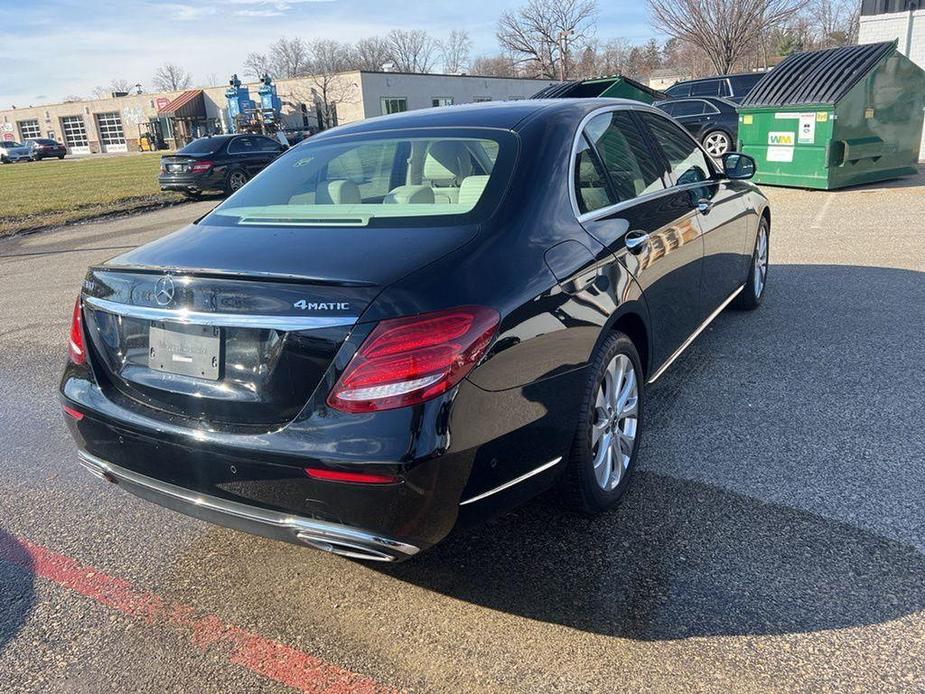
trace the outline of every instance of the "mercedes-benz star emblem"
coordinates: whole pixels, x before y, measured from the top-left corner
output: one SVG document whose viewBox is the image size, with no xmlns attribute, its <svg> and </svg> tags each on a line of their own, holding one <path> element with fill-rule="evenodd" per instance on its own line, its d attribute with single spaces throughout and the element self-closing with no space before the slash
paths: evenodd
<svg viewBox="0 0 925 694">
<path fill-rule="evenodd" d="M 173 301 L 175 289 L 173 279 L 169 275 L 161 278 L 156 282 L 154 290 L 154 297 L 158 305 L 165 306 L 169 304 Z"/>
</svg>

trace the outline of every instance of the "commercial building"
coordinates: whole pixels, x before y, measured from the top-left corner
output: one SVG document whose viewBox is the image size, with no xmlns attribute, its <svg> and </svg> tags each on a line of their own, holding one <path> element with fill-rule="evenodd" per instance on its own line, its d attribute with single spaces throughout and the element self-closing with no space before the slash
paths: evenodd
<svg viewBox="0 0 925 694">
<path fill-rule="evenodd" d="M 70 154 L 137 151 L 142 134 L 157 130 L 169 147 L 180 146 L 193 137 L 231 130 L 224 85 L 176 92 L 137 94 L 100 99 L 0 110 L 0 139 L 17 140 L 44 136 L 64 142 Z M 543 80 L 454 75 L 351 71 L 323 78 L 311 76 L 279 81 L 276 86 L 281 103 L 281 124 L 285 130 L 318 130 L 326 121 L 341 124 L 400 111 L 485 101 L 523 99 L 556 82 Z M 255 93 L 259 84 L 246 85 Z"/>
</svg>

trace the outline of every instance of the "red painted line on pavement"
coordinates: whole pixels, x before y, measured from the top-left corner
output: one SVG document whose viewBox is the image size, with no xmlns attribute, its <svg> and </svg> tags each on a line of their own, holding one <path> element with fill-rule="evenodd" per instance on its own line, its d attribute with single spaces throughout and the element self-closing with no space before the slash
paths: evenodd
<svg viewBox="0 0 925 694">
<path fill-rule="evenodd" d="M 397 694 L 397 690 L 380 685 L 371 679 L 329 663 L 302 651 L 225 622 L 215 615 L 199 615 L 194 608 L 137 588 L 127 581 L 101 572 L 92 567 L 81 565 L 68 557 L 20 538 L 15 539 L 19 547 L 13 545 L 13 538 L 0 533 L 0 560 L 20 567 L 126 615 L 151 625 L 168 627 L 184 636 L 200 651 L 223 649 L 228 661 L 270 679 L 309 694 Z"/>
</svg>

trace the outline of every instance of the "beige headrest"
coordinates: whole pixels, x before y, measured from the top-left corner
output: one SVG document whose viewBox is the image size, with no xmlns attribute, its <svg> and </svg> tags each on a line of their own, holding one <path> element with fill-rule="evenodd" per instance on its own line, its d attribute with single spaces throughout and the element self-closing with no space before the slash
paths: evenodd
<svg viewBox="0 0 925 694">
<path fill-rule="evenodd" d="M 396 188 L 389 192 L 382 201 L 386 204 L 434 204 L 435 199 L 433 189 L 427 185 L 404 185 Z"/>
<path fill-rule="evenodd" d="M 459 206 L 468 209 L 472 209 L 480 198 L 489 180 L 489 175 L 476 175 L 466 177 L 460 185 L 458 201 Z"/>
<path fill-rule="evenodd" d="M 316 194 L 316 204 L 359 204 L 362 202 L 360 192 L 357 184 L 352 181 L 346 180 L 336 180 L 326 182 L 321 184 Z"/>
<path fill-rule="evenodd" d="M 432 182 L 443 185 L 457 185 L 472 172 L 471 155 L 463 142 L 450 140 L 433 142 L 426 151 L 423 169 L 423 178 Z"/>
</svg>

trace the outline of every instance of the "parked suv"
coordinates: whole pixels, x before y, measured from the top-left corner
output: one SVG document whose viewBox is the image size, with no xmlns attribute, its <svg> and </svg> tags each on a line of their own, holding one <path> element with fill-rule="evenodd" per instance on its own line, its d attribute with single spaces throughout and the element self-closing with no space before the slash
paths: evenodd
<svg viewBox="0 0 925 694">
<path fill-rule="evenodd" d="M 161 158 L 159 181 L 162 190 L 176 190 L 193 197 L 207 190 L 223 191 L 228 194 L 235 192 L 276 158 L 287 146 L 267 136 L 248 134 L 235 135 L 220 135 L 200 138 L 188 144 L 173 155 L 166 155 Z"/>
<path fill-rule="evenodd" d="M 743 73 L 739 74 L 720 76 L 680 82 L 665 90 L 669 97 L 673 98 L 696 97 L 722 97 L 739 104 L 765 73 Z"/>
</svg>

